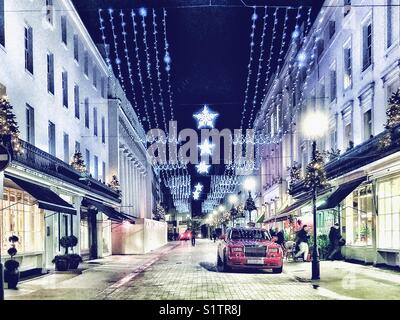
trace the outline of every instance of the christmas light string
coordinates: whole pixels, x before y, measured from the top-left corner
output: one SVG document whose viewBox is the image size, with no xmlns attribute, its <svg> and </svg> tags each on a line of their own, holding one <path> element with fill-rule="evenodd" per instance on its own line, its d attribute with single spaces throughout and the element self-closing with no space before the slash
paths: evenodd
<svg viewBox="0 0 400 320">
<path fill-rule="evenodd" d="M 135 89 L 135 85 L 132 72 L 132 68 L 131 59 L 130 60 L 128 45 L 127 40 L 126 23 L 124 20 L 124 14 L 122 10 L 120 12 L 121 21 L 121 25 L 123 40 L 125 57 L 128 68 L 128 73 L 131 86 L 132 95 L 134 106 L 135 109 L 138 115 L 138 119 L 140 124 L 142 125 L 141 120 L 140 112 L 137 101 Z"/>
<path fill-rule="evenodd" d="M 157 26 L 156 13 L 154 9 L 153 10 L 153 26 L 154 42 L 154 46 L 156 62 L 156 69 L 158 84 L 159 93 L 160 105 L 162 112 L 162 117 L 164 125 L 165 131 L 166 134 L 168 131 L 166 116 L 165 112 L 163 94 L 162 81 L 160 68 L 159 51 L 158 52 Z"/>
<path fill-rule="evenodd" d="M 246 108 L 248 101 L 248 96 L 249 90 L 252 71 L 253 56 L 254 52 L 254 47 L 255 45 L 254 40 L 256 29 L 256 21 L 258 17 L 256 7 L 254 7 L 253 13 L 251 17 L 252 22 L 250 38 L 251 39 L 250 46 L 250 50 L 248 68 L 248 72 L 246 84 L 245 94 L 242 112 L 241 118 L 240 129 L 242 132 L 244 119 L 247 110 Z"/>
<path fill-rule="evenodd" d="M 99 20 L 100 26 L 101 36 L 106 57 L 106 62 L 110 71 L 112 71 L 112 67 L 110 58 L 109 54 L 109 50 L 107 50 L 106 38 L 105 33 L 104 20 L 101 13 L 102 13 L 103 10 L 101 8 L 98 10 L 99 16 Z"/>
<path fill-rule="evenodd" d="M 167 73 L 167 84 L 169 96 L 169 100 L 171 117 L 170 119 L 173 120 L 175 119 L 174 115 L 173 98 L 173 94 L 171 84 L 171 59 L 169 51 L 169 45 L 167 35 L 167 23 L 166 21 L 167 13 L 166 9 L 163 9 L 163 22 L 164 44 L 164 49 L 165 53 L 164 57 L 164 61 L 166 65 L 165 69 Z"/>
<path fill-rule="evenodd" d="M 146 63 L 147 79 L 149 84 L 150 92 L 150 97 L 153 108 L 154 118 L 155 124 L 155 128 L 159 128 L 158 122 L 158 118 L 157 114 L 156 105 L 154 98 L 154 90 L 152 81 L 151 62 L 151 58 L 149 53 L 149 49 L 147 39 L 147 32 L 146 23 L 145 19 L 147 15 L 147 10 L 143 8 L 140 11 L 142 31 L 143 31 L 143 35 L 144 51 L 146 58 Z"/>
<path fill-rule="evenodd" d="M 268 9 L 266 6 L 264 10 L 263 22 L 263 26 L 260 44 L 260 53 L 258 61 L 257 75 L 255 89 L 252 107 L 251 109 L 250 116 L 248 124 L 248 127 L 250 127 L 257 101 L 259 84 L 261 76 L 262 69 L 262 65 L 264 53 L 264 45 L 266 34 L 267 25 L 268 13 Z"/>
<path fill-rule="evenodd" d="M 121 67 L 121 62 L 118 51 L 118 43 L 117 38 L 118 40 L 115 30 L 114 19 L 113 15 L 114 9 L 110 9 L 108 10 L 110 19 L 109 20 L 111 26 L 113 42 L 114 43 L 115 59 L 115 64 L 117 65 L 118 75 L 119 78 L 121 82 L 121 86 L 124 92 L 126 93 L 124 78 L 122 74 Z"/>
</svg>

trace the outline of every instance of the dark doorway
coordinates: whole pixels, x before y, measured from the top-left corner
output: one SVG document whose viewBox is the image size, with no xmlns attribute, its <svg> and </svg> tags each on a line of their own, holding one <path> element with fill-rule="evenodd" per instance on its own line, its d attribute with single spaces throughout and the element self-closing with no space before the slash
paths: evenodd
<svg viewBox="0 0 400 320">
<path fill-rule="evenodd" d="M 88 217 L 89 237 L 89 258 L 92 259 L 96 259 L 98 258 L 98 254 L 97 233 L 97 210 L 89 209 L 88 212 Z"/>
</svg>

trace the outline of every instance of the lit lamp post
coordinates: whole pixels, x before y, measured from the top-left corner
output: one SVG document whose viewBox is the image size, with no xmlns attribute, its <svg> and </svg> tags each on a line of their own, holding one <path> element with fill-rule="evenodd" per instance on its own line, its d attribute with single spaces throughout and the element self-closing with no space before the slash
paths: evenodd
<svg viewBox="0 0 400 320">
<path fill-rule="evenodd" d="M 319 111 L 314 110 L 306 115 L 303 122 L 303 132 L 306 137 L 312 140 L 312 164 L 316 167 L 317 159 L 317 155 L 316 140 L 320 138 L 324 137 L 328 126 L 328 121 L 326 115 Z M 320 280 L 320 273 L 319 256 L 317 238 L 317 210 L 316 203 L 318 188 L 317 178 L 315 174 L 310 180 L 312 191 L 312 202 L 313 224 L 313 239 L 314 247 L 313 245 L 312 266 L 312 280 Z M 312 168 L 312 172 L 314 175 L 317 171 L 317 168 Z"/>
<path fill-rule="evenodd" d="M 248 200 L 247 198 L 246 203 L 244 209 L 245 210 L 249 212 L 249 223 L 253 222 L 251 221 L 252 211 L 256 210 L 256 207 L 253 199 L 251 195 L 251 191 L 255 190 L 256 184 L 256 182 L 254 178 L 252 177 L 248 177 L 248 179 L 247 177 L 243 183 L 243 186 L 246 191 L 248 191 L 249 195 Z"/>
</svg>

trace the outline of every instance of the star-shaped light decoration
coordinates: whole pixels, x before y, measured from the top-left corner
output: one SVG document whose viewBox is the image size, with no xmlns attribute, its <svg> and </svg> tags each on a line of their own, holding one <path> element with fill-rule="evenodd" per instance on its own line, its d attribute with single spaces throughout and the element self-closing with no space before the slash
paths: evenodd
<svg viewBox="0 0 400 320">
<path fill-rule="evenodd" d="M 208 139 L 202 143 L 202 144 L 198 146 L 200 149 L 200 154 L 201 156 L 206 155 L 212 155 L 212 149 L 214 148 L 214 144 L 210 143 Z"/>
<path fill-rule="evenodd" d="M 208 171 L 210 167 L 211 166 L 207 164 L 203 161 L 201 161 L 200 164 L 196 165 L 196 166 L 198 173 L 208 173 Z"/>
<path fill-rule="evenodd" d="M 193 192 L 193 198 L 194 200 L 198 200 L 200 195 L 200 191 L 199 193 L 197 190 Z"/>
<path fill-rule="evenodd" d="M 203 185 L 201 183 L 197 183 L 197 185 L 195 185 L 195 192 L 201 192 L 203 189 Z"/>
<path fill-rule="evenodd" d="M 215 118 L 219 115 L 216 113 L 211 113 L 208 109 L 207 105 L 204 105 L 204 107 L 202 111 L 192 116 L 198 120 L 198 129 L 203 128 L 208 128 L 206 127 L 213 128 L 214 128 L 214 122 Z"/>
</svg>

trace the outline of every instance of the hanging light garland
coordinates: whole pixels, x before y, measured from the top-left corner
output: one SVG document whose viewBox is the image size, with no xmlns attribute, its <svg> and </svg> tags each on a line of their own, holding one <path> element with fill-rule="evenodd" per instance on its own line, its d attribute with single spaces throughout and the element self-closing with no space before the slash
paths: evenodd
<svg viewBox="0 0 400 320">
<path fill-rule="evenodd" d="M 171 84 L 171 59 L 169 51 L 169 45 L 167 37 L 167 23 L 166 21 L 167 13 L 166 9 L 163 9 L 163 26 L 164 40 L 164 44 L 165 56 L 164 54 L 165 69 L 167 72 L 167 84 L 169 96 L 169 101 L 171 116 L 171 120 L 174 120 L 174 115 L 173 100 L 173 96 Z"/>
<path fill-rule="evenodd" d="M 106 62 L 110 71 L 112 70 L 111 60 L 110 59 L 109 54 L 109 50 L 107 50 L 106 38 L 104 30 L 105 30 L 104 24 L 104 20 L 102 16 L 102 11 L 104 11 L 100 8 L 98 11 L 99 15 L 99 19 L 101 35 L 102 40 L 105 54 L 106 56 Z"/>
<path fill-rule="evenodd" d="M 257 14 L 256 7 L 254 7 L 253 13 L 251 17 L 252 22 L 250 38 L 250 53 L 248 67 L 248 72 L 246 84 L 245 95 L 241 117 L 240 130 L 242 130 L 243 126 L 244 119 L 247 109 L 248 98 L 250 83 L 252 71 L 253 56 L 254 52 L 254 47 L 255 45 L 254 40 L 256 29 L 256 21 L 258 17 Z"/>
<path fill-rule="evenodd" d="M 118 49 L 118 39 L 115 30 L 114 19 L 113 14 L 114 10 L 110 8 L 109 11 L 108 9 L 110 19 L 109 20 L 111 26 L 113 42 L 114 44 L 115 62 L 116 66 L 117 64 L 118 76 L 121 82 L 121 86 L 124 92 L 126 92 L 125 85 L 124 77 L 123 77 L 121 69 L 121 60 L 119 56 Z"/>
</svg>

